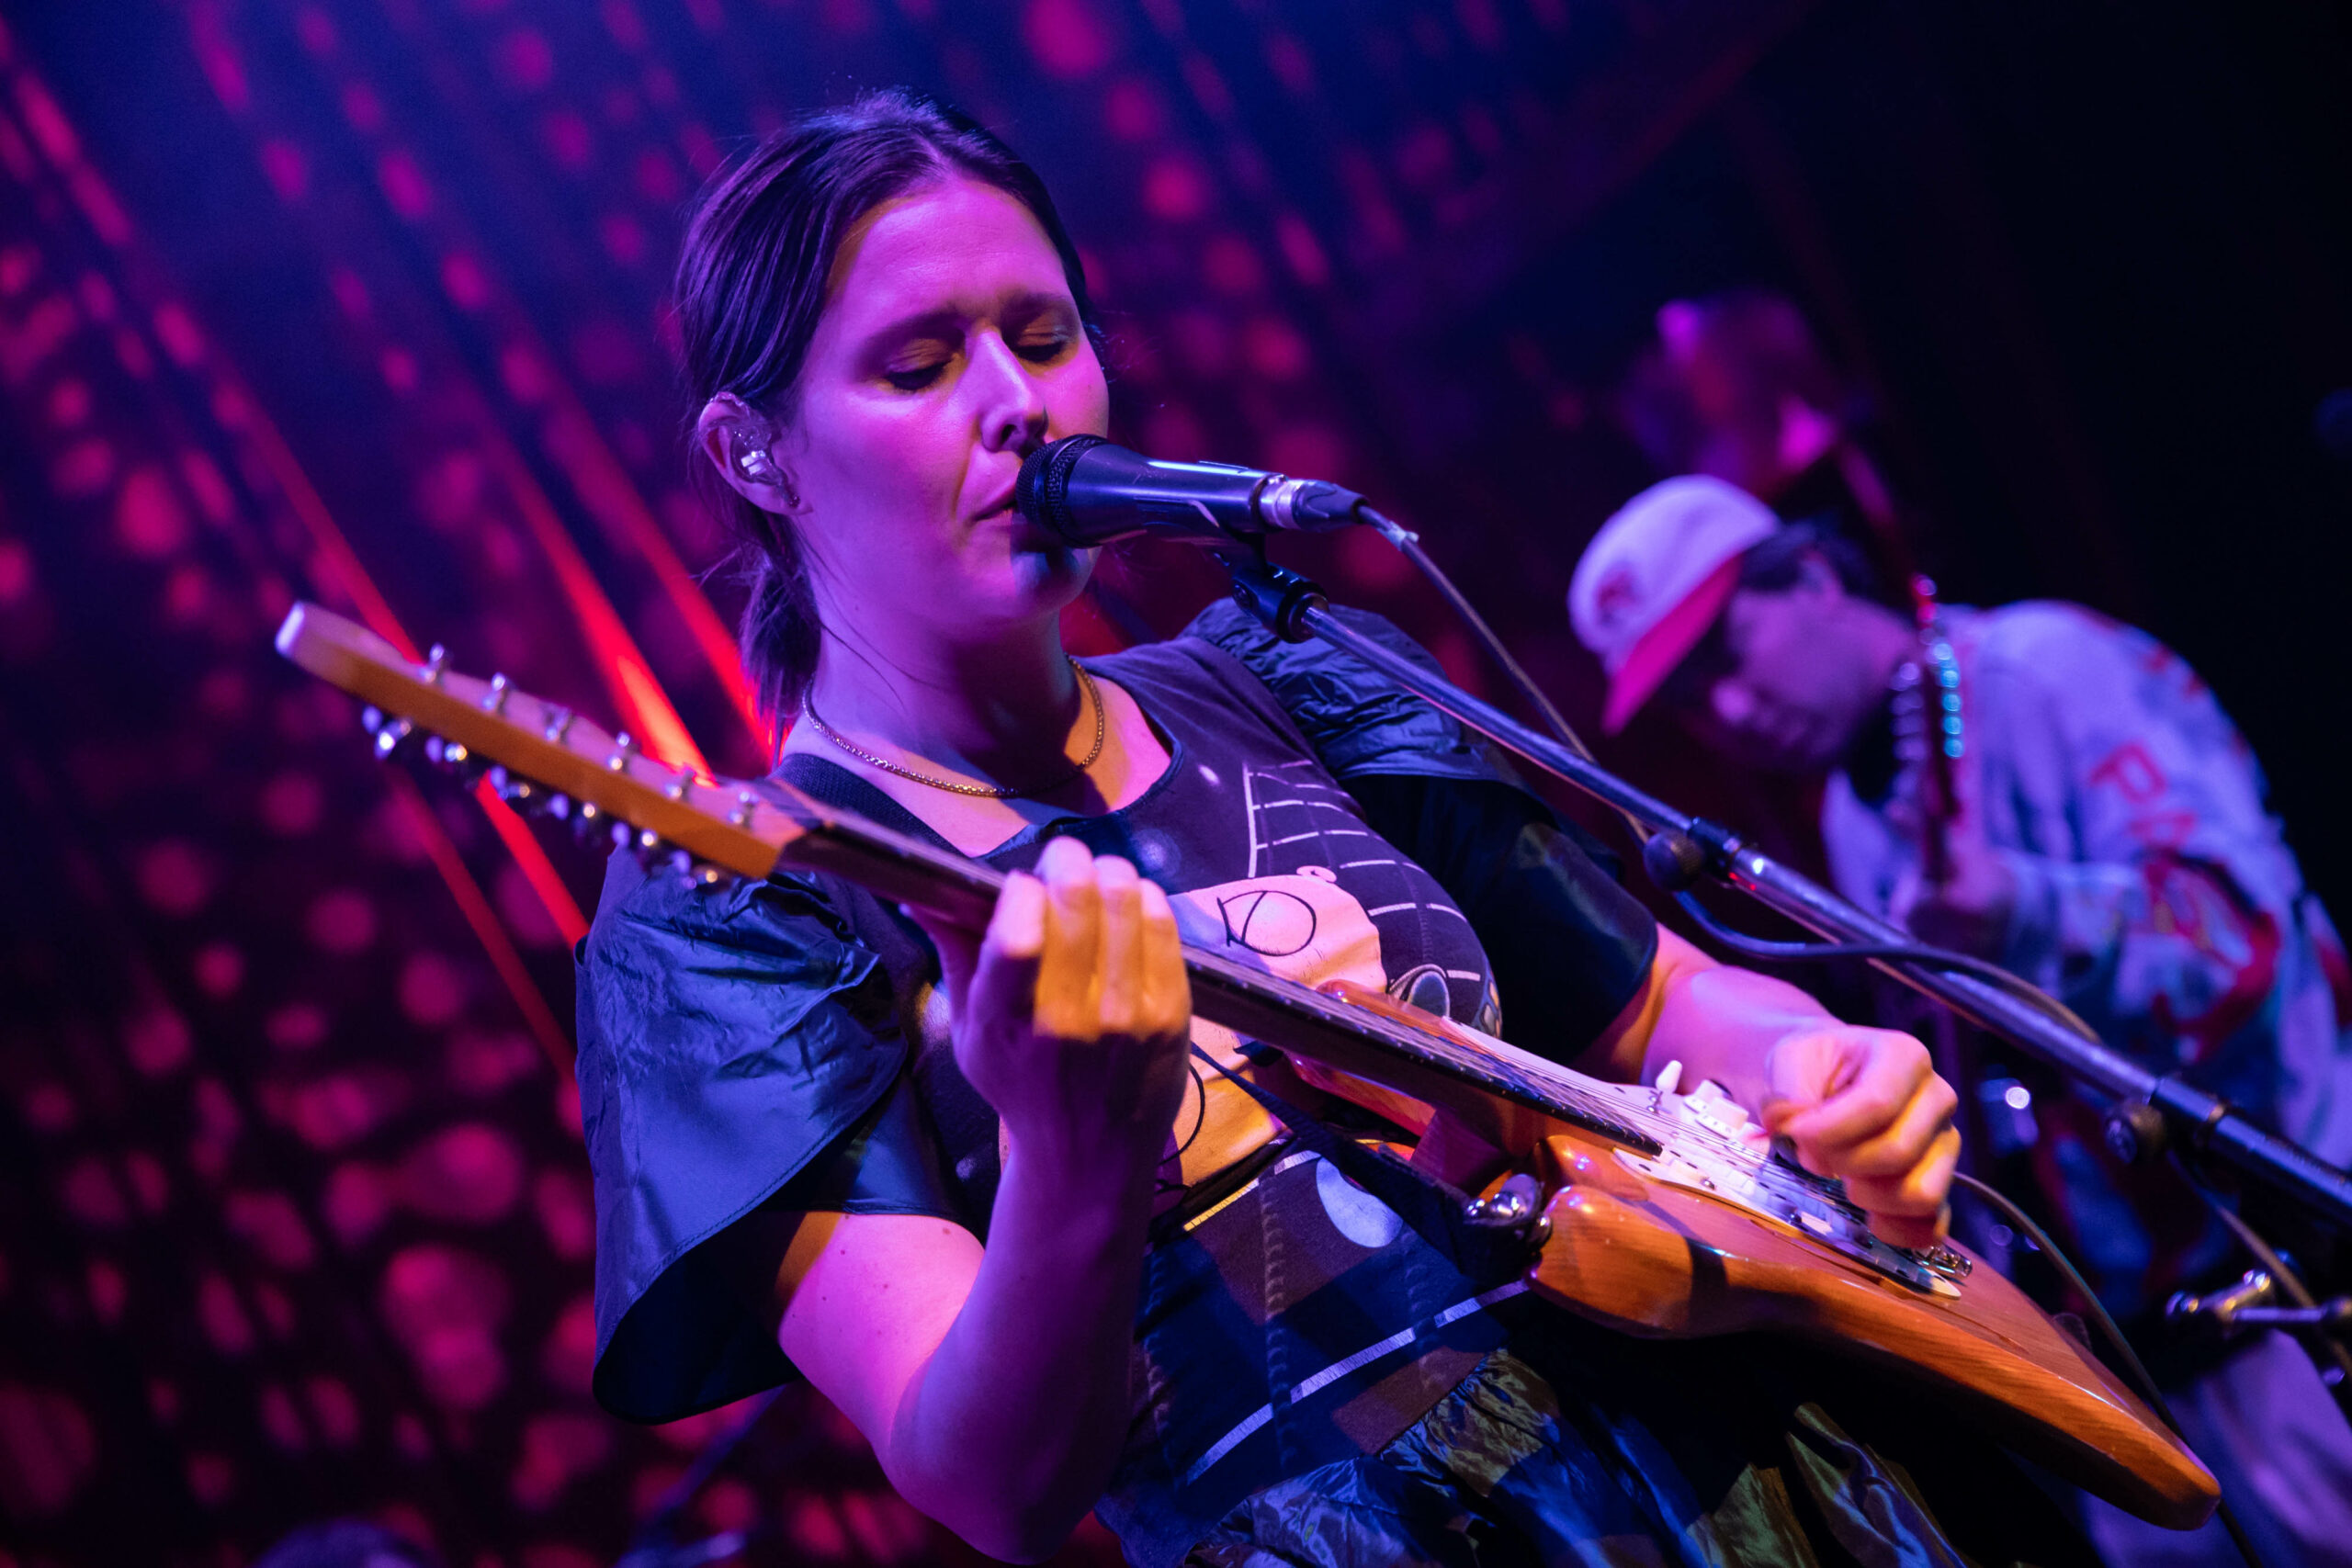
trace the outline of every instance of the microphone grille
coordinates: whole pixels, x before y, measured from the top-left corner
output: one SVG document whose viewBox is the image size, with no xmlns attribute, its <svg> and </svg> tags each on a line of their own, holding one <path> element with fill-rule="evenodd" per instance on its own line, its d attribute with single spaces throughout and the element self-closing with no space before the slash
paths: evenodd
<svg viewBox="0 0 2352 1568">
<path fill-rule="evenodd" d="M 1103 437 L 1080 434 L 1040 446 L 1024 459 L 1014 488 L 1014 507 L 1030 522 L 1065 537 L 1072 536 L 1067 494 L 1070 473 L 1078 460 L 1091 448 L 1107 444 Z"/>
</svg>

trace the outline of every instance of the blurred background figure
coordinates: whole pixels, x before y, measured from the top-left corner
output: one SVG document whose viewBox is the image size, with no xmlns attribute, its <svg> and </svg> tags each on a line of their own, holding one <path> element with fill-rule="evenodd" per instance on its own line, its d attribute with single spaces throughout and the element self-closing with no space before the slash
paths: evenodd
<svg viewBox="0 0 2352 1568">
<path fill-rule="evenodd" d="M 1653 702 L 1727 765 L 1817 783 L 1820 840 L 1838 890 L 1934 943 L 1990 959 L 2058 995 L 2115 1046 L 2255 1111 L 2290 1137 L 2339 1164 L 2352 1149 L 2352 1050 L 2344 948 L 2270 814 L 2257 761 L 2202 680 L 2154 637 L 2075 604 L 2037 601 L 1983 610 L 1937 604 L 1924 587 L 1891 603 L 1883 584 L 1911 580 L 1911 544 L 1899 506 L 1860 434 L 1862 412 L 1788 300 L 1747 292 L 1668 305 L 1628 384 L 1627 416 L 1656 459 L 1696 471 L 1645 490 L 1605 523 L 1581 558 L 1568 594 L 1573 626 L 1609 674 L 1602 725 L 1613 734 Z M 2159 1317 L 2173 1291 L 2218 1287 L 2248 1265 L 2226 1228 L 2171 1170 L 2125 1166 L 2105 1144 L 2096 1105 L 1976 1043 L 1948 1036 L 1948 1075 L 1973 1080 L 1980 1160 L 2008 1152 L 2029 1171 L 2107 1306 L 2160 1356 L 2171 1401 L 2267 1551 L 2280 1562 L 2352 1562 L 2352 1434 L 2298 1346 L 2277 1334 L 2211 1348 L 2189 1343 Z M 2185 1539 L 2093 1504 L 2088 1522 L 2110 1562 L 2235 1562 L 2218 1526 Z"/>
</svg>

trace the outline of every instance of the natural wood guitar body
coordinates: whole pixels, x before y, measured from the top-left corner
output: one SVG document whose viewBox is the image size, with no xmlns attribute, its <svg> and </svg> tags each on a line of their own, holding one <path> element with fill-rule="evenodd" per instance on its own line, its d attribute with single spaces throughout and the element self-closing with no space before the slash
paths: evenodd
<svg viewBox="0 0 2352 1568">
<path fill-rule="evenodd" d="M 2220 1496 L 2214 1478 L 2142 1401 L 2002 1275 L 1979 1259 L 1955 1297 L 1928 1297 L 1850 1262 L 1806 1236 L 1695 1192 L 1645 1180 L 1618 1163 L 1613 1145 L 1576 1133 L 1557 1133 L 1544 1142 L 1550 1230 L 1530 1281 L 1553 1302 L 1620 1331 L 1643 1337 L 1693 1337 L 1758 1330 L 1792 1334 L 1922 1381 L 2019 1451 L 2129 1512 L 2169 1528 L 2191 1529 L 2211 1515 Z"/>
</svg>

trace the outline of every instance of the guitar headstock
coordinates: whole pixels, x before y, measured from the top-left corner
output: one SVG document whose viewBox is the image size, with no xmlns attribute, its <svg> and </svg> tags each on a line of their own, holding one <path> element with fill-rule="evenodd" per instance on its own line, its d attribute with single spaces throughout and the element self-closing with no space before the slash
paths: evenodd
<svg viewBox="0 0 2352 1568">
<path fill-rule="evenodd" d="M 424 664 L 413 663 L 379 636 L 344 617 L 305 602 L 290 610 L 275 643 L 288 660 L 368 704 L 365 719 L 379 756 L 389 759 L 411 747 L 458 774 L 486 778 L 505 801 L 527 814 L 559 818 L 645 855 L 668 857 L 695 878 L 712 883 L 729 874 L 764 879 L 783 864 L 841 874 L 887 899 L 927 908 L 977 931 L 986 926 L 1001 877 L 986 866 L 820 802 L 775 779 L 757 784 L 677 769 L 643 753 L 626 733 L 611 734 L 585 717 L 515 688 L 499 675 L 485 681 L 448 668 L 439 648 Z"/>
<path fill-rule="evenodd" d="M 807 827 L 765 787 L 679 770 L 644 754 L 626 733 L 611 734 L 585 717 L 512 686 L 502 674 L 485 681 L 448 668 L 440 649 L 420 666 L 368 628 L 311 604 L 299 604 L 290 610 L 275 640 L 277 649 L 295 663 L 368 704 L 366 720 L 379 755 L 388 759 L 413 745 L 452 772 L 487 777 L 499 795 L 520 811 L 563 819 L 647 853 L 684 854 L 694 874 L 710 881 L 728 874 L 763 879 L 775 868 L 780 850 Z"/>
</svg>

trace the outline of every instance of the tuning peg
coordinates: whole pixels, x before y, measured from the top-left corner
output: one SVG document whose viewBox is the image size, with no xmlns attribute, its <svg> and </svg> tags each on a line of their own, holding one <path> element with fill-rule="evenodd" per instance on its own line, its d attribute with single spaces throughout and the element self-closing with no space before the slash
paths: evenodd
<svg viewBox="0 0 2352 1568">
<path fill-rule="evenodd" d="M 634 847 L 639 853 L 650 855 L 659 852 L 663 847 L 663 841 L 657 833 L 650 829 L 641 829 L 636 833 L 633 841 Z"/>
<path fill-rule="evenodd" d="M 503 673 L 493 673 L 481 705 L 484 710 L 500 715 L 503 714 L 510 690 L 509 681 Z"/>
<path fill-rule="evenodd" d="M 569 796 L 559 793 L 545 795 L 542 805 L 542 809 L 546 815 L 559 820 L 569 819 L 572 811 L 572 803 Z"/>
<path fill-rule="evenodd" d="M 740 828 L 747 828 L 752 824 L 756 805 L 756 798 L 752 791 L 747 788 L 738 790 L 736 808 L 728 814 L 727 820 L 730 825 Z"/>
<path fill-rule="evenodd" d="M 549 712 L 543 732 L 545 739 L 561 745 L 576 716 L 569 708 L 558 707 Z"/>
<path fill-rule="evenodd" d="M 360 722 L 364 730 L 371 736 L 377 733 L 383 725 L 385 716 L 380 709 L 371 705 L 363 708 L 360 716 Z"/>
<path fill-rule="evenodd" d="M 380 721 L 374 732 L 374 752 L 379 761 L 388 761 L 413 734 L 415 727 L 406 717 Z"/>
<path fill-rule="evenodd" d="M 547 793 L 528 779 L 515 776 L 502 765 L 489 769 L 488 777 L 492 789 L 501 798 L 518 810 L 530 815 L 543 814 L 547 808 Z"/>
<path fill-rule="evenodd" d="M 617 773 L 626 773 L 630 760 L 639 750 L 638 744 L 628 732 L 622 731 L 615 737 L 612 750 L 605 762 L 606 769 Z"/>
<path fill-rule="evenodd" d="M 441 767 L 463 784 L 469 785 L 481 777 L 487 767 L 484 760 L 475 755 L 464 743 L 434 736 L 425 741 L 425 754 L 428 761 Z"/>
<path fill-rule="evenodd" d="M 693 881 L 706 887 L 715 886 L 728 879 L 730 874 L 724 868 L 708 863 L 693 863 L 689 873 Z"/>
<path fill-rule="evenodd" d="M 426 661 L 422 670 L 422 677 L 427 684 L 439 685 L 444 675 L 447 656 L 447 649 L 442 644 L 433 644 L 429 650 Z"/>
<path fill-rule="evenodd" d="M 604 815 L 600 807 L 593 801 L 580 801 L 571 817 L 575 833 L 584 840 L 603 819 Z"/>
</svg>

